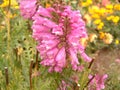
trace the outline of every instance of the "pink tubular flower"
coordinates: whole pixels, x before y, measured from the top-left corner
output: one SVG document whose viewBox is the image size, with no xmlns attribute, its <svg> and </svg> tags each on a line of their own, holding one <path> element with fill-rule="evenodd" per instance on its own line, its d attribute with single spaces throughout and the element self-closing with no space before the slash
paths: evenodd
<svg viewBox="0 0 120 90">
<path fill-rule="evenodd" d="M 36 2 L 38 1 L 34 0 L 21 0 L 20 3 L 20 8 L 21 14 L 24 18 L 29 19 L 31 19 L 34 14 L 35 14 L 36 10 Z"/>
<path fill-rule="evenodd" d="M 70 7 L 68 6 L 53 8 L 44 8 L 40 6 L 39 7 L 36 13 L 32 18 L 34 22 L 33 23 L 32 30 L 33 28 L 33 37 L 38 43 L 38 44 L 37 48 L 40 53 L 40 55 L 42 59 L 41 64 L 47 66 L 49 66 L 49 72 L 55 71 L 56 72 L 62 72 L 62 69 L 66 67 L 69 63 L 70 62 L 72 66 L 73 70 L 79 70 L 79 61 L 77 57 L 77 54 L 80 54 L 85 60 L 86 61 L 91 61 L 91 58 L 90 58 L 86 55 L 84 51 L 85 47 L 80 44 L 80 39 L 82 38 L 86 38 L 87 36 L 86 30 L 85 28 L 85 24 L 81 17 L 81 15 L 79 11 L 72 11 Z"/>
<path fill-rule="evenodd" d="M 90 90 L 101 90 L 105 88 L 105 87 L 104 83 L 108 76 L 107 74 L 103 75 L 101 75 L 97 74 L 97 76 L 96 74 L 94 78 L 92 75 L 89 75 L 89 79 L 92 79 L 88 87 L 89 89 Z"/>
</svg>

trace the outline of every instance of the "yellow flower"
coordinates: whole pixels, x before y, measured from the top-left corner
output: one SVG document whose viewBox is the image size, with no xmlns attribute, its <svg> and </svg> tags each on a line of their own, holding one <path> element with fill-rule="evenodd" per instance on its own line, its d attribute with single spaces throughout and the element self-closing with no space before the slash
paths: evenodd
<svg viewBox="0 0 120 90">
<path fill-rule="evenodd" d="M 115 4 L 114 6 L 114 10 L 120 10 L 120 4 Z"/>
<path fill-rule="evenodd" d="M 96 25 L 101 23 L 101 19 L 96 19 L 96 21 L 95 19 L 93 23 L 96 24 Z"/>
<path fill-rule="evenodd" d="M 91 42 L 95 41 L 95 40 L 97 37 L 97 35 L 93 33 L 89 35 L 89 41 Z"/>
<path fill-rule="evenodd" d="M 11 0 L 10 4 L 12 8 L 18 9 L 19 8 L 18 4 L 16 0 Z M 2 0 L 4 1 L 0 6 L 1 7 L 3 8 L 9 6 L 9 0 Z"/>
<path fill-rule="evenodd" d="M 81 3 L 82 6 L 85 7 L 86 7 L 92 4 L 92 0 L 86 0 L 86 1 Z"/>
<path fill-rule="evenodd" d="M 107 10 L 106 9 L 106 13 L 112 14 L 114 11 L 111 9 Z"/>
<path fill-rule="evenodd" d="M 105 8 L 99 8 L 101 9 L 97 12 L 102 16 L 105 16 L 106 10 Z"/>
<path fill-rule="evenodd" d="M 102 21 L 97 27 L 98 30 L 101 30 L 103 28 L 104 24 Z"/>
<path fill-rule="evenodd" d="M 105 37 L 105 33 L 104 32 L 100 32 L 99 34 L 99 38 L 102 39 Z"/>
<path fill-rule="evenodd" d="M 10 18 L 14 18 L 16 15 L 16 14 L 9 13 Z M 6 16 L 7 12 L 6 11 L 3 12 Z"/>
<path fill-rule="evenodd" d="M 112 14 L 110 17 L 109 15 L 106 19 L 109 21 L 113 19 L 114 17 Z"/>
<path fill-rule="evenodd" d="M 81 3 L 83 7 L 86 7 L 87 5 L 87 3 L 85 2 L 83 2 Z"/>
<path fill-rule="evenodd" d="M 89 14 L 85 14 L 83 17 L 83 19 L 84 19 L 86 23 L 91 23 L 91 18 Z"/>
<path fill-rule="evenodd" d="M 112 16 L 108 16 L 106 19 L 109 21 L 112 20 L 113 22 L 113 23 L 117 24 L 119 22 L 120 18 L 119 16 L 115 16 L 111 15 Z"/>
<path fill-rule="evenodd" d="M 93 6 L 89 8 L 89 13 L 90 13 L 92 18 L 100 18 L 106 15 L 106 9 L 104 8 L 100 8 L 97 6 Z"/>
<path fill-rule="evenodd" d="M 94 18 L 100 18 L 100 15 L 96 14 L 92 14 L 91 17 Z"/>
<path fill-rule="evenodd" d="M 115 42 L 116 46 L 117 45 L 120 43 L 118 39 L 116 39 Z"/>
<path fill-rule="evenodd" d="M 7 7 L 9 4 L 9 0 L 4 0 L 4 1 L 0 6 L 1 7 Z"/>
<path fill-rule="evenodd" d="M 105 33 L 105 37 L 103 38 L 103 42 L 107 44 L 111 44 L 113 40 L 113 36 L 109 33 Z"/>
<path fill-rule="evenodd" d="M 116 25 L 120 19 L 120 17 L 118 16 L 114 16 L 112 19 L 112 20 Z"/>
<path fill-rule="evenodd" d="M 94 5 L 95 6 L 89 7 L 89 12 L 90 14 L 94 14 L 98 12 L 99 11 L 99 7 Z"/>
<path fill-rule="evenodd" d="M 107 7 L 105 8 L 109 9 L 113 9 L 113 5 L 111 4 L 109 4 L 105 6 Z"/>
<path fill-rule="evenodd" d="M 88 38 L 81 38 L 80 41 L 81 45 L 85 47 L 87 46 L 87 44 Z"/>
<path fill-rule="evenodd" d="M 111 44 L 113 40 L 113 36 L 109 33 L 100 32 L 99 34 L 99 38 L 102 39 L 105 44 Z"/>
</svg>

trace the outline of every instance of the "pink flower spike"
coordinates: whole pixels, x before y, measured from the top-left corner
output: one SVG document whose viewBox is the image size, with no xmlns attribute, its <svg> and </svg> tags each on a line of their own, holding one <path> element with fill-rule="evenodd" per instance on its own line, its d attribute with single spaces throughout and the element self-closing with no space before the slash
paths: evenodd
<svg viewBox="0 0 120 90">
<path fill-rule="evenodd" d="M 37 48 L 40 53 L 40 55 L 42 58 L 41 64 L 45 66 L 51 67 L 49 69 L 50 72 L 54 71 L 57 72 L 62 72 L 62 71 L 66 66 L 68 64 L 66 64 L 69 58 L 67 57 L 70 57 L 71 60 L 70 61 L 73 70 L 77 70 L 80 69 L 77 54 L 81 53 L 82 51 L 81 57 L 82 57 L 87 60 L 85 61 L 90 61 L 90 58 L 86 55 L 84 51 L 85 47 L 80 44 L 80 39 L 84 37 L 87 37 L 87 33 L 85 27 L 85 22 L 82 20 L 80 12 L 76 11 L 74 11 L 69 7 L 71 6 L 60 6 L 56 8 L 44 8 L 41 6 L 40 6 L 34 16 L 32 17 L 33 21 L 32 30 L 33 28 L 33 37 L 38 43 L 38 44 Z M 69 55 L 71 56 L 67 56 L 68 55 Z"/>
<path fill-rule="evenodd" d="M 37 6 L 36 7 L 36 2 L 38 1 L 34 0 L 21 0 L 20 3 L 20 7 L 21 15 L 25 18 L 27 19 L 31 19 L 34 14 L 35 14 Z"/>
</svg>

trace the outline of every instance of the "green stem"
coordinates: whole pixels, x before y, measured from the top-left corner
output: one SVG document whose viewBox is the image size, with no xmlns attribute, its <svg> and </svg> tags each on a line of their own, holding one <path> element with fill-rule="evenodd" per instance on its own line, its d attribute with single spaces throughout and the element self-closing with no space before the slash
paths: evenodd
<svg viewBox="0 0 120 90">
<path fill-rule="evenodd" d="M 9 4 L 7 10 L 7 14 L 6 12 L 5 18 L 7 30 L 7 44 L 8 56 L 8 61 L 10 58 L 10 8 L 11 0 L 9 0 Z"/>
<path fill-rule="evenodd" d="M 30 90 L 33 90 L 32 81 L 32 69 L 33 65 L 33 61 L 32 59 L 30 63 L 29 74 L 30 86 Z"/>
<path fill-rule="evenodd" d="M 39 65 L 38 60 L 38 54 L 39 54 L 37 50 L 36 51 L 36 62 L 35 69 L 37 72 L 39 68 L 38 67 L 38 63 Z"/>
</svg>

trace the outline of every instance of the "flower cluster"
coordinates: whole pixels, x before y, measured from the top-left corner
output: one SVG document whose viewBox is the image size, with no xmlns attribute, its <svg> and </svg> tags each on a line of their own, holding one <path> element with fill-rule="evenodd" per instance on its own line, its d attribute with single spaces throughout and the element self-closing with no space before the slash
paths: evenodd
<svg viewBox="0 0 120 90">
<path fill-rule="evenodd" d="M 80 4 L 84 7 L 86 7 L 92 4 L 93 3 L 92 0 L 87 0 L 85 1 L 84 1 Z"/>
<path fill-rule="evenodd" d="M 99 45 L 102 44 L 101 46 L 104 46 L 102 45 L 106 44 L 110 46 L 109 44 L 111 44 L 111 46 L 116 46 L 120 47 L 118 46 L 119 44 L 120 38 L 118 33 L 120 33 L 119 29 L 117 28 L 119 28 L 120 16 L 119 12 L 120 10 L 120 5 L 117 1 L 113 1 L 113 2 L 110 0 L 101 0 L 101 1 L 93 3 L 89 5 L 84 6 L 83 4 L 82 8 L 85 7 L 87 8 L 87 13 L 84 14 L 83 16 L 86 21 L 88 26 L 88 31 L 89 29 L 91 30 L 90 33 L 91 33 L 90 35 L 91 37 L 91 34 L 95 33 L 98 37 L 92 42 L 95 42 L 95 44 L 98 43 Z M 86 9 L 85 10 L 84 12 L 86 12 Z M 86 0 L 86 4 L 87 2 L 87 0 Z M 100 42 L 102 41 L 103 43 Z M 102 36 L 103 38 L 101 38 Z M 82 3 L 81 4 L 82 6 Z M 104 37 L 103 36 L 104 34 Z"/>
<path fill-rule="evenodd" d="M 62 70 L 62 69 L 69 66 L 69 62 L 72 66 L 73 70 L 79 70 L 79 61 L 77 56 L 78 52 L 84 59 L 85 60 L 89 62 L 91 61 L 91 58 L 88 57 L 84 51 L 85 47 L 81 45 L 80 40 L 82 38 L 86 38 L 87 36 L 85 25 L 84 21 L 82 19 L 79 11 L 72 11 L 70 7 L 68 6 L 52 8 L 44 8 L 41 6 L 40 5 L 36 13 L 32 18 L 34 21 L 32 26 L 33 32 L 33 39 L 34 37 L 37 42 L 38 40 L 38 44 L 37 48 L 40 53 L 40 55 L 42 59 L 41 64 L 50 67 L 49 70 L 51 73 L 52 71 L 61 72 Z"/>
<path fill-rule="evenodd" d="M 1 4 L 0 5 L 1 8 L 8 7 L 10 2 L 10 6 L 15 9 L 18 9 L 19 8 L 18 4 L 16 0 L 10 0 L 12 1 L 8 0 L 3 0 L 3 3 Z"/>
<path fill-rule="evenodd" d="M 103 42 L 107 44 L 111 44 L 113 40 L 113 36 L 109 33 L 100 32 L 100 39 L 104 41 Z"/>
</svg>

